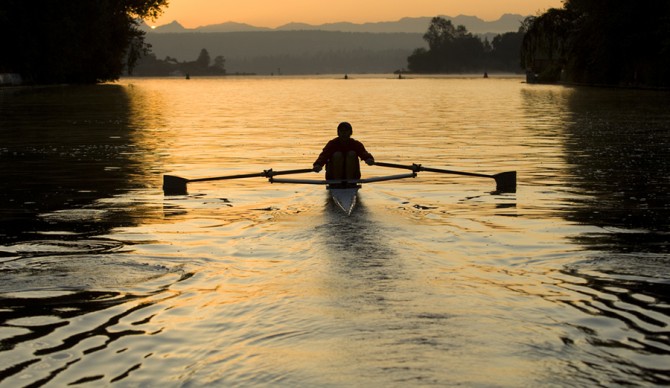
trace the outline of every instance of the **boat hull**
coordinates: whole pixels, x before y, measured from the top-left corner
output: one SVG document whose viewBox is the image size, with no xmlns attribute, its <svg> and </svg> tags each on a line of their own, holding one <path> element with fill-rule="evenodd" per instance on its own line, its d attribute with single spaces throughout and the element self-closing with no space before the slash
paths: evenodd
<svg viewBox="0 0 670 388">
<path fill-rule="evenodd" d="M 329 192 L 335 204 L 341 209 L 348 215 L 350 215 L 355 207 L 356 206 L 358 190 L 360 189 L 360 186 L 355 186 L 351 187 L 328 187 Z"/>
</svg>

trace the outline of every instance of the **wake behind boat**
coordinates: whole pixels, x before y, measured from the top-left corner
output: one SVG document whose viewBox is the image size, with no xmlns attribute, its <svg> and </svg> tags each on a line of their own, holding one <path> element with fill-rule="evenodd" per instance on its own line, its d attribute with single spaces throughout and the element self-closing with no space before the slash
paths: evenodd
<svg viewBox="0 0 670 388">
<path fill-rule="evenodd" d="M 187 195 L 187 183 L 207 181 L 235 179 L 257 177 L 265 177 L 271 183 L 325 185 L 334 202 L 349 216 L 355 208 L 359 189 L 365 184 L 386 181 L 397 180 L 416 177 L 418 172 L 422 171 L 469 176 L 491 178 L 496 180 L 496 193 L 516 193 L 516 171 L 512 171 L 491 175 L 425 167 L 418 164 L 406 165 L 378 162 L 374 162 L 376 166 L 411 170 L 410 173 L 373 177 L 362 179 L 310 179 L 276 178 L 276 176 L 314 172 L 314 169 L 303 169 L 276 171 L 269 169 L 262 172 L 204 178 L 188 179 L 170 175 L 163 175 L 163 190 L 165 195 Z"/>
</svg>

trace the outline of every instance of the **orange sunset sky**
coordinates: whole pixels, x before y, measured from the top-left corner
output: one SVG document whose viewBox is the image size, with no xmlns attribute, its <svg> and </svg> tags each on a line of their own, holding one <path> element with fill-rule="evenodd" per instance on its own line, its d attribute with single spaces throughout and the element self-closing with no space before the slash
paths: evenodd
<svg viewBox="0 0 670 388">
<path fill-rule="evenodd" d="M 405 0 L 401 1 L 393 0 L 262 0 L 169 0 L 169 5 L 161 17 L 155 21 L 148 21 L 148 25 L 162 25 L 177 20 L 185 27 L 192 28 L 205 25 L 222 23 L 230 21 L 249 24 L 260 27 L 275 27 L 292 22 L 300 22 L 315 24 L 346 21 L 355 23 L 393 21 L 406 17 L 429 17 L 441 15 L 450 16 L 466 15 L 477 16 L 485 20 L 495 20 L 505 13 L 512 13 L 526 15 L 535 15 L 548 9 L 562 7 L 563 0 Z"/>
</svg>

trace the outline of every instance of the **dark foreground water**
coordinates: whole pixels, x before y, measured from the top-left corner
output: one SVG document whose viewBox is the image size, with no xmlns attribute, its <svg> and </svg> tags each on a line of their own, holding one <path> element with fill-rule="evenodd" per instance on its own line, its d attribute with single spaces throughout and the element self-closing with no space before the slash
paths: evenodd
<svg viewBox="0 0 670 388">
<path fill-rule="evenodd" d="M 528 85 L 517 78 L 429 78 L 353 77 L 346 81 L 327 76 L 312 78 L 126 79 L 112 85 L 0 90 L 0 386 L 206 386 L 499 386 L 649 386 L 670 384 L 670 93 Z M 164 197 L 160 187 L 164 173 L 191 178 L 309 167 L 341 120 L 347 120 L 377 160 L 482 173 L 518 172 L 518 193 L 496 194 L 491 179 L 424 173 L 413 179 L 365 185 L 355 212 L 349 218 L 330 203 L 323 187 L 271 184 L 262 178 L 189 184 L 189 195 Z M 363 166 L 364 177 L 402 171 Z"/>
</svg>

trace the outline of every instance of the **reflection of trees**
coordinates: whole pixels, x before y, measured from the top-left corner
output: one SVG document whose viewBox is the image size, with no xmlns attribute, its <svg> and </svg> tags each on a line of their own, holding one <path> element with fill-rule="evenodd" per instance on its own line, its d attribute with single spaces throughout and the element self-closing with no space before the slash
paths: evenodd
<svg viewBox="0 0 670 388">
<path fill-rule="evenodd" d="M 573 242 L 584 247 L 550 282 L 559 291 L 541 295 L 550 302 L 569 306 L 578 312 L 566 312 L 561 328 L 567 329 L 561 335 L 562 342 L 571 349 L 564 361 L 574 372 L 575 381 L 588 381 L 594 377 L 593 371 L 624 371 L 636 385 L 668 385 L 666 361 L 668 356 L 667 326 L 670 312 L 667 308 L 669 291 L 667 282 L 668 246 L 667 230 L 670 223 L 670 197 L 668 193 L 670 170 L 670 116 L 667 111 L 670 94 L 657 92 L 591 88 L 533 87 L 523 89 L 524 113 L 539 124 L 534 136 L 546 137 L 552 144 L 551 149 L 562 148 L 560 155 L 565 159 L 551 182 L 562 191 L 567 205 L 563 205 L 558 215 L 578 224 L 603 228 L 586 227 L 589 233 L 581 233 L 573 238 Z M 616 372 L 601 376 L 603 385 L 617 381 L 621 375 Z M 547 174 L 545 166 L 540 166 L 541 174 Z"/>
<path fill-rule="evenodd" d="M 670 118 L 667 113 L 670 96 L 656 92 L 591 89 L 577 89 L 567 101 L 574 117 L 567 126 L 565 144 L 567 163 L 573 170 L 574 186 L 589 197 L 580 201 L 570 217 L 579 222 L 600 226 L 627 229 L 641 229 L 653 233 L 625 233 L 608 235 L 616 241 L 600 240 L 591 242 L 625 250 L 633 246 L 640 248 L 642 244 L 649 249 L 667 249 L 664 236 L 654 233 L 667 231 L 670 221 L 670 197 L 668 181 L 670 174 Z"/>
<path fill-rule="evenodd" d="M 114 226 L 129 225 L 135 223 L 128 209 L 115 209 L 112 219 L 108 217 L 92 219 L 85 216 L 75 221 L 61 222 L 37 216 L 50 212 L 83 208 L 102 198 L 112 197 L 137 188 L 140 183 L 136 177 L 145 176 L 147 167 L 141 163 L 142 149 L 139 153 L 133 135 L 134 129 L 129 119 L 130 103 L 126 88 L 116 85 L 59 87 L 2 93 L 0 108 L 0 175 L 4 188 L 0 193 L 0 236 L 11 241 L 28 238 L 36 231 L 60 231 L 93 234 L 103 232 Z"/>
</svg>

